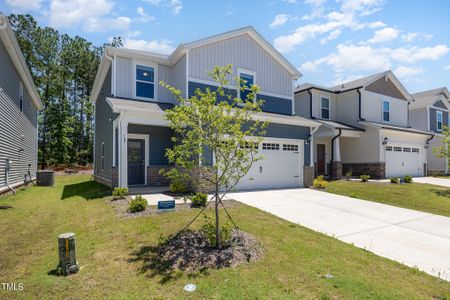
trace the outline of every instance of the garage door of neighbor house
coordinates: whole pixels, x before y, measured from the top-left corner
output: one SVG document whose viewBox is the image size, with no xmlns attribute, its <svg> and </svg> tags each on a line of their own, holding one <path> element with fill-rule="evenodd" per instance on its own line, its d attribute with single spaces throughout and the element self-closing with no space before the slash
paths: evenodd
<svg viewBox="0 0 450 300">
<path fill-rule="evenodd" d="M 254 163 L 248 173 L 238 184 L 236 188 L 239 190 L 258 189 L 281 188 L 294 188 L 301 187 L 303 182 L 302 177 L 303 155 L 304 151 L 303 147 L 303 143 L 265 141 L 259 145 L 259 152 L 264 158 Z"/>
<path fill-rule="evenodd" d="M 422 156 L 423 146 L 419 144 L 403 144 L 399 145 L 394 144 L 385 146 L 386 170 L 386 177 L 401 177 L 406 175 L 417 176 L 423 176 L 423 167 Z"/>
</svg>

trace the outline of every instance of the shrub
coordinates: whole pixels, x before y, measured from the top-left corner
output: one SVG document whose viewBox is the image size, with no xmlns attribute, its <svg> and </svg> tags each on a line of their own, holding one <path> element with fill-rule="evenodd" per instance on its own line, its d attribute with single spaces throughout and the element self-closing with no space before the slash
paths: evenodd
<svg viewBox="0 0 450 300">
<path fill-rule="evenodd" d="M 212 247 L 216 247 L 216 231 L 215 220 L 210 217 L 206 215 L 204 215 L 205 219 L 205 223 L 203 225 L 201 229 L 201 231 L 206 237 L 209 241 Z M 221 226 L 220 227 L 219 233 L 220 237 L 220 242 L 222 246 L 222 247 L 228 244 L 231 238 L 232 233 L 233 229 L 232 225 L 227 221 L 226 223 Z"/>
<path fill-rule="evenodd" d="M 399 183 L 399 179 L 396 177 L 391 177 L 390 180 L 390 182 L 394 184 L 398 184 Z"/>
<path fill-rule="evenodd" d="M 128 188 L 125 188 L 117 187 L 115 188 L 114 189 L 112 195 L 117 198 L 121 199 L 125 198 L 128 194 Z"/>
<path fill-rule="evenodd" d="M 190 197 L 192 207 L 205 207 L 207 202 L 207 194 L 201 193 L 196 193 L 196 194 Z"/>
<path fill-rule="evenodd" d="M 412 183 L 413 181 L 412 176 L 408 175 L 405 175 L 403 179 L 404 182 L 407 183 Z"/>
<path fill-rule="evenodd" d="M 350 195 L 351 198 L 358 198 L 358 196 L 357 192 L 355 192 L 353 191 Z"/>
<path fill-rule="evenodd" d="M 370 180 L 370 175 L 360 175 L 360 178 L 362 182 L 368 182 L 369 178 Z"/>
<path fill-rule="evenodd" d="M 350 170 L 346 172 L 345 175 L 347 180 L 349 180 L 352 175 L 352 171 Z"/>
<path fill-rule="evenodd" d="M 145 210 L 148 204 L 146 199 L 143 197 L 139 195 L 137 196 L 129 202 L 128 209 L 129 212 L 133 213 L 143 211 Z"/>
<path fill-rule="evenodd" d="M 321 175 L 319 176 L 313 180 L 313 187 L 317 189 L 325 189 L 327 186 L 328 182 L 324 179 L 323 175 Z"/>
</svg>

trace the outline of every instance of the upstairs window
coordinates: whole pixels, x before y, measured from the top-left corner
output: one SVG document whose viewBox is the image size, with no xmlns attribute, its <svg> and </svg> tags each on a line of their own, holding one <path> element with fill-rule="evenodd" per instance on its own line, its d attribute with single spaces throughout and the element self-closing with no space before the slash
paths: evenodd
<svg viewBox="0 0 450 300">
<path fill-rule="evenodd" d="M 23 85 L 20 81 L 19 83 L 19 106 L 20 112 L 23 112 Z"/>
<path fill-rule="evenodd" d="M 155 89 L 155 78 L 154 74 L 155 72 L 153 67 L 151 67 L 140 65 L 136 65 L 136 97 L 139 98 L 150 99 L 154 99 Z"/>
<path fill-rule="evenodd" d="M 443 112 L 441 111 L 436 111 L 436 125 L 437 131 L 442 131 L 443 121 Z"/>
<path fill-rule="evenodd" d="M 330 102 L 329 98 L 323 97 L 321 97 L 321 118 L 325 119 L 329 119 L 330 117 Z"/>
<path fill-rule="evenodd" d="M 383 103 L 382 107 L 383 109 L 383 121 L 386 122 L 390 122 L 390 105 L 389 101 L 384 100 Z"/>
<path fill-rule="evenodd" d="M 238 90 L 240 99 L 244 102 L 247 101 L 248 95 L 251 94 L 251 88 L 255 83 L 255 73 L 250 71 L 244 70 L 239 70 L 238 73 L 239 73 L 239 77 L 241 81 L 241 86 L 239 92 Z"/>
</svg>

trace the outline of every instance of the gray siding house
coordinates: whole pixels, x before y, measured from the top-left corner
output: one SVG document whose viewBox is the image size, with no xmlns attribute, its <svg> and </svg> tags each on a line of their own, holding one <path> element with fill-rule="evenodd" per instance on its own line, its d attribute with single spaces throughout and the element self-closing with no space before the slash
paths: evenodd
<svg viewBox="0 0 450 300">
<path fill-rule="evenodd" d="M 37 167 L 38 128 L 37 113 L 41 106 L 41 103 L 37 91 L 14 34 L 6 16 L 0 14 L 0 193 L 6 192 L 18 186 L 22 185 L 29 170 L 33 179 L 36 173 Z"/>
<path fill-rule="evenodd" d="M 448 174 L 448 159 L 444 157 L 437 157 L 433 152 L 433 147 L 437 147 L 442 145 L 443 134 L 442 134 L 444 126 L 449 126 L 450 94 L 447 88 L 444 87 L 412 94 L 414 100 L 410 106 L 410 122 L 412 127 L 432 133 L 436 136 L 428 141 L 427 154 L 427 162 L 428 160 L 427 171 L 428 175 L 435 174 Z"/>
<path fill-rule="evenodd" d="M 262 89 L 256 98 L 264 100 L 263 112 L 255 117 L 271 122 L 264 140 L 259 148 L 265 158 L 253 166 L 248 174 L 255 180 L 245 180 L 237 188 L 243 189 L 287 187 L 299 187 L 311 184 L 313 173 L 311 153 L 309 145 L 311 133 L 319 124 L 309 119 L 295 116 L 294 83 L 301 75 L 295 68 L 260 35 L 251 27 L 246 27 L 181 45 L 171 55 L 166 55 L 122 48 L 107 48 L 102 59 L 93 88 L 92 99 L 95 103 L 95 124 L 94 175 L 96 180 L 113 187 L 168 185 L 167 180 L 159 174 L 159 170 L 171 167 L 165 155 L 166 149 L 171 147 L 171 131 L 164 116 L 166 110 L 178 104 L 167 89 L 158 84 L 161 80 L 181 90 L 183 98 L 191 96 L 197 88 L 217 88 L 217 84 L 207 74 L 217 65 L 233 64 L 233 77 L 239 76 L 257 85 Z M 235 84 L 227 88 L 236 96 L 239 92 Z M 208 161 L 214 161 L 211 156 Z"/>
<path fill-rule="evenodd" d="M 354 175 L 368 174 L 373 178 L 395 177 L 408 175 L 415 176 L 423 176 L 427 167 L 427 158 L 426 153 L 427 141 L 434 135 L 424 129 L 416 128 L 411 128 L 408 113 L 408 108 L 413 98 L 391 71 L 386 71 L 333 87 L 326 88 L 311 84 L 304 84 L 298 87 L 295 92 L 295 100 L 296 114 L 303 117 L 312 119 L 322 124 L 319 129 L 314 132 L 312 146 L 315 170 L 315 175 L 326 175 L 336 178 L 341 178 L 349 170 Z"/>
</svg>

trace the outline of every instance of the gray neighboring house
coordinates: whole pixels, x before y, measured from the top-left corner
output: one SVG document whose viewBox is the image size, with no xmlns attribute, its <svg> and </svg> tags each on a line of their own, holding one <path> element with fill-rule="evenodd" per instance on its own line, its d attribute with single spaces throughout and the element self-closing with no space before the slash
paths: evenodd
<svg viewBox="0 0 450 300">
<path fill-rule="evenodd" d="M 427 158 L 425 150 L 428 146 L 428 141 L 434 134 L 424 130 L 411 128 L 408 113 L 408 107 L 413 98 L 390 70 L 331 87 L 322 87 L 311 84 L 304 84 L 298 87 L 295 92 L 295 106 L 297 115 L 315 120 L 323 125 L 313 134 L 313 155 L 316 175 L 328 175 L 335 178 L 340 178 L 348 171 L 352 171 L 353 175 L 367 174 L 374 178 L 397 177 L 408 175 L 415 176 L 423 176 L 427 167 Z"/>
<path fill-rule="evenodd" d="M 429 141 L 429 146 L 427 150 L 427 158 L 428 162 L 427 169 L 427 174 L 430 175 L 435 173 L 440 174 L 448 174 L 448 159 L 444 157 L 440 158 L 433 154 L 433 147 L 441 146 L 443 136 L 442 134 L 444 126 L 449 126 L 450 94 L 446 87 L 444 87 L 412 94 L 414 100 L 410 106 L 410 122 L 413 128 L 431 132 L 435 134 L 435 137 Z"/>
<path fill-rule="evenodd" d="M 38 128 L 37 113 L 41 106 L 41 102 L 29 71 L 14 34 L 11 28 L 7 17 L 0 13 L 0 193 L 6 192 L 23 184 L 29 170 L 34 180 L 37 168 L 38 134 Z"/>
<path fill-rule="evenodd" d="M 94 175 L 96 180 L 112 187 L 147 186 L 160 186 L 168 184 L 167 179 L 159 174 L 159 170 L 171 168 L 165 156 L 166 149 L 171 147 L 171 138 L 173 134 L 164 116 L 166 110 L 178 104 L 167 89 L 159 85 L 159 81 L 164 81 L 181 90 L 183 97 L 189 97 L 196 89 L 217 88 L 217 84 L 208 76 L 208 72 L 218 65 L 233 64 L 233 77 L 239 76 L 251 84 L 257 84 L 262 90 L 256 97 L 264 100 L 263 112 L 255 117 L 270 121 L 264 141 L 258 146 L 265 159 L 255 163 L 248 175 L 255 180 L 242 180 L 237 189 L 280 188 L 310 186 L 313 178 L 312 155 L 309 145 L 311 133 L 319 124 L 312 120 L 295 116 L 294 82 L 302 75 L 252 27 L 245 27 L 181 45 L 169 55 L 119 48 L 106 48 L 94 84 L 92 95 L 95 106 Z M 230 92 L 236 95 L 240 93 L 234 83 L 228 87 Z M 208 160 L 211 165 L 213 161 L 212 154 Z"/>
</svg>

